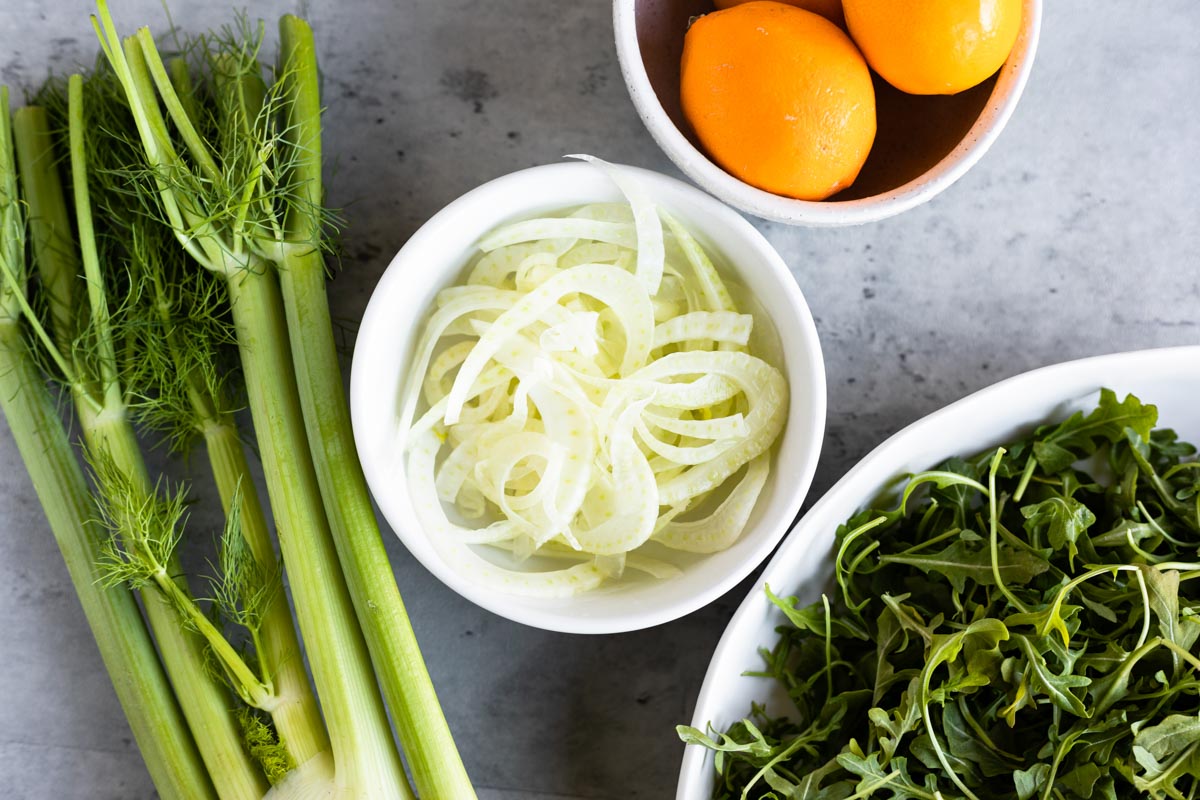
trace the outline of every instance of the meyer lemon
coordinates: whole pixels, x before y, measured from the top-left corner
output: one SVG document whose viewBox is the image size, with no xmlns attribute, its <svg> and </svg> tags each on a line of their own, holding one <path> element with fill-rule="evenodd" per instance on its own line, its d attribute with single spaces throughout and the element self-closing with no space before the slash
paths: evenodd
<svg viewBox="0 0 1200 800">
<path fill-rule="evenodd" d="M 910 94 L 955 94 L 979 84 L 997 71 L 1005 62 L 1017 38 L 1021 22 L 1022 0 L 844 0 L 843 4 L 848 30 L 872 68 L 894 87 Z"/>
<path fill-rule="evenodd" d="M 681 97 L 683 112 L 705 150 L 723 169 L 747 183 L 770 192 L 799 199 L 821 200 L 849 186 L 856 178 L 872 146 L 876 131 L 875 96 L 868 64 L 845 32 L 820 15 L 778 2 L 748 2 L 698 18 L 686 33 L 681 68 Z"/>
</svg>

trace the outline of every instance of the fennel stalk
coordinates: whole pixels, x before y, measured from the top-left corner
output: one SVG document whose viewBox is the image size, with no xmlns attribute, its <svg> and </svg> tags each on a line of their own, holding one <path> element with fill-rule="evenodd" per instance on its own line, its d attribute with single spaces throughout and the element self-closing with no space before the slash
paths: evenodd
<svg viewBox="0 0 1200 800">
<path fill-rule="evenodd" d="M 47 221 L 32 236 L 34 257 L 45 287 L 60 287 L 60 295 L 51 295 L 50 307 L 74 301 L 80 292 L 64 289 L 82 271 L 85 287 L 83 307 L 52 315 L 53 335 L 45 331 L 30 308 L 24 309 L 27 323 L 34 329 L 70 387 L 91 463 L 109 465 L 126 480 L 135 504 L 149 502 L 155 493 L 128 414 L 127 399 L 122 389 L 117 355 L 89 199 L 83 140 L 82 78 L 73 75 L 69 83 L 70 170 L 78 239 L 72 242 L 63 192 L 49 188 L 59 180 L 49 124 L 44 110 L 32 106 L 18 111 L 14 123 L 22 184 L 38 188 L 27 193 L 30 218 Z M 219 798 L 260 798 L 267 786 L 261 771 L 244 750 L 239 731 L 229 713 L 230 696 L 209 672 L 205 662 L 204 639 L 180 625 L 176 603 L 159 591 L 143 591 L 147 618 L 181 707 Z M 174 559 L 160 565 L 180 594 L 191 599 Z M 127 545 L 136 550 L 136 541 L 146 531 L 123 530 Z M 76 327 L 80 317 L 86 317 L 86 325 Z"/>
<path fill-rule="evenodd" d="M 401 597 L 383 542 L 355 447 L 333 333 L 325 284 L 325 267 L 320 248 L 320 217 L 312 213 L 323 205 L 321 129 L 318 69 L 312 30 L 304 20 L 287 14 L 280 20 L 281 69 L 291 167 L 293 196 L 283 226 L 278 266 L 291 339 L 292 360 L 323 500 L 357 613 L 419 794 L 430 799 L 467 800 L 476 796 L 450 732 Z"/>
<path fill-rule="evenodd" d="M 160 212 L 187 253 L 201 265 L 225 279 L 251 409 L 285 567 L 291 577 L 292 593 L 331 740 L 333 780 L 339 796 L 371 798 L 411 797 L 342 573 L 326 519 L 303 423 L 277 279 L 261 250 L 260 231 L 280 224 L 271 182 L 286 167 L 276 164 L 271 124 L 275 100 L 262 90 L 255 48 L 228 47 L 210 65 L 218 110 L 215 129 L 220 146 L 210 149 L 182 99 L 146 28 L 122 41 L 101 1 L 96 26 L 106 56 L 124 90 L 138 130 Z M 160 97 L 191 162 L 177 150 L 159 104 Z"/>
<path fill-rule="evenodd" d="M 6 279 L 0 289 L 0 405 L 47 517 L 112 683 L 157 791 L 164 800 L 212 800 L 216 795 L 132 594 L 126 587 L 101 585 L 102 538 L 95 522 L 95 511 L 83 472 L 68 439 L 52 394 L 24 336 L 25 282 L 24 222 L 20 214 L 7 88 L 0 88 L 0 261 Z M 38 235 L 45 236 L 45 219 L 34 224 Z"/>
</svg>

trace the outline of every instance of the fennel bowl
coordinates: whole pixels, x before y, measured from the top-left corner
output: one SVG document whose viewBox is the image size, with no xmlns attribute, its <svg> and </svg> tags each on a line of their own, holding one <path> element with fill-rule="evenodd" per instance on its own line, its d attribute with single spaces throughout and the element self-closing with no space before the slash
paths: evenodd
<svg viewBox="0 0 1200 800">
<path fill-rule="evenodd" d="M 855 513 L 895 487 L 897 477 L 931 468 L 952 456 L 974 454 L 1028 433 L 1043 422 L 1064 419 L 1073 412 L 1094 407 L 1100 388 L 1110 388 L 1120 396 L 1130 393 L 1159 408 L 1158 426 L 1174 428 L 1185 442 L 1200 438 L 1200 345 L 1125 353 L 1089 358 L 1042 368 L 1002 381 L 933 413 L 898 432 L 865 457 L 807 512 L 784 542 L 729 623 L 715 651 L 700 690 L 691 724 L 702 730 L 710 723 L 720 731 L 747 715 L 752 702 L 766 703 L 769 714 L 786 715 L 789 703 L 772 680 L 742 674 L 763 668 L 758 648 L 773 646 L 785 617 L 767 598 L 763 587 L 769 585 L 778 596 L 796 595 L 803 605 L 817 600 L 832 580 L 832 548 L 837 527 Z M 713 795 L 715 776 L 711 752 L 691 745 L 685 749 L 676 800 L 706 800 Z"/>
<path fill-rule="evenodd" d="M 628 574 L 613 583 L 570 597 L 541 599 L 503 593 L 481 586 L 444 558 L 421 523 L 410 492 L 399 441 L 400 397 L 417 340 L 438 292 L 456 282 L 468 267 L 480 238 L 501 224 L 593 203 L 620 200 L 619 190 L 604 173 L 585 163 L 558 163 L 519 171 L 489 182 L 458 199 L 430 219 L 399 251 L 376 287 L 363 318 L 352 364 L 351 403 L 356 443 L 372 493 L 385 518 L 412 554 L 451 589 L 489 611 L 527 625 L 564 632 L 605 633 L 634 630 L 660 624 L 692 612 L 732 588 L 769 554 L 794 520 L 813 477 L 823 435 L 825 416 L 825 372 L 815 326 L 801 292 L 780 256 L 748 222 L 723 204 L 681 181 L 648 171 L 623 167 L 656 204 L 680 220 L 701 242 L 727 276 L 741 286 L 770 323 L 780 344 L 775 359 L 790 385 L 787 425 L 775 444 L 770 475 L 741 537 L 725 551 L 699 556 L 688 554 L 678 562 L 679 574 L 664 578 Z M 531 563 L 509 568 L 540 569 Z"/>
</svg>

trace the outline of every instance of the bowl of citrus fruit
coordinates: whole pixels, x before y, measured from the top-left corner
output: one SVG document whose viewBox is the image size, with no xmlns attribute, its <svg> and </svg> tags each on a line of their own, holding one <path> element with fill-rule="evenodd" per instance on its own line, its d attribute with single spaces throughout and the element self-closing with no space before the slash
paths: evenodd
<svg viewBox="0 0 1200 800">
<path fill-rule="evenodd" d="M 1007 123 L 1028 80 L 1040 30 L 1043 0 L 614 0 L 614 21 L 618 53 L 631 98 L 651 135 L 677 166 L 705 190 L 743 211 L 770 220 L 809 226 L 854 225 L 890 217 L 932 199 L 979 161 Z"/>
</svg>

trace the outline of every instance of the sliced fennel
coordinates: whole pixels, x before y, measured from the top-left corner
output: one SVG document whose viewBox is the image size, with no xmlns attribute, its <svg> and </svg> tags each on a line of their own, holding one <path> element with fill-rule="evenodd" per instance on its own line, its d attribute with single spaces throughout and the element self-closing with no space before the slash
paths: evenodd
<svg viewBox="0 0 1200 800">
<path fill-rule="evenodd" d="M 771 447 L 787 420 L 788 388 L 782 372 L 749 350 L 756 317 L 740 311 L 708 255 L 682 224 L 654 206 L 634 173 L 582 156 L 606 172 L 630 202 L 596 204 L 502 226 L 479 240 L 480 255 L 463 284 L 440 292 L 419 340 L 399 400 L 399 435 L 408 486 L 418 517 L 441 557 L 478 585 L 525 596 L 558 597 L 593 590 L 631 570 L 659 579 L 678 574 L 668 552 L 712 553 L 732 546 L 742 533 L 768 478 Z"/>
</svg>

